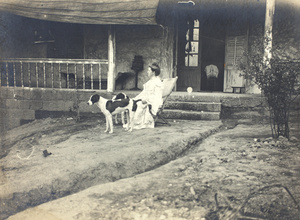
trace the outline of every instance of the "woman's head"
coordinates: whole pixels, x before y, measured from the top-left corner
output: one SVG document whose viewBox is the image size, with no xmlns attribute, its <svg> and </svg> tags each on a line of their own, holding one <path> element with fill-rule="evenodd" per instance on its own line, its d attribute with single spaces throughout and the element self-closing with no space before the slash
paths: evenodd
<svg viewBox="0 0 300 220">
<path fill-rule="evenodd" d="M 148 70 L 149 70 L 154 73 L 155 76 L 159 76 L 160 74 L 160 68 L 158 64 L 157 63 L 153 63 L 149 66 Z"/>
</svg>

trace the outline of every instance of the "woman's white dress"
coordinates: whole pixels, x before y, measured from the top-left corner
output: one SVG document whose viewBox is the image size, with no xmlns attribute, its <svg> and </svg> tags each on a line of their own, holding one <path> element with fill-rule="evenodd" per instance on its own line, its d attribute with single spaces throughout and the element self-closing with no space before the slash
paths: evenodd
<svg viewBox="0 0 300 220">
<path fill-rule="evenodd" d="M 152 116 L 152 114 L 155 115 L 162 104 L 163 103 L 162 94 L 163 88 L 163 84 L 160 78 L 161 77 L 152 77 L 150 80 L 143 85 L 143 90 L 139 95 L 134 98 L 134 100 L 138 100 L 140 99 L 147 102 L 148 103 L 144 104 L 141 101 L 137 102 L 137 109 L 134 116 L 133 121 L 133 129 L 152 128 L 154 128 L 154 120 Z M 150 112 L 149 105 L 151 105 L 151 113 Z"/>
</svg>

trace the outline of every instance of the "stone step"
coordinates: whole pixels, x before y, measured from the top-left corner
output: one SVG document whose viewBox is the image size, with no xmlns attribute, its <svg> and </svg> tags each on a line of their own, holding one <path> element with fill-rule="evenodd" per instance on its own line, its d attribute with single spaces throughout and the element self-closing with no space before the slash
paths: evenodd
<svg viewBox="0 0 300 220">
<path fill-rule="evenodd" d="M 196 111 L 192 111 L 173 109 L 164 109 L 163 114 L 164 117 L 168 119 L 175 119 L 194 120 L 220 120 L 220 112 L 214 112 Z"/>
<path fill-rule="evenodd" d="M 169 96 L 168 101 L 179 101 L 196 102 L 212 102 L 219 103 L 221 102 L 221 98 L 219 94 L 217 93 L 209 93 L 198 95 L 191 94 L 185 93 L 173 93 Z"/>
<path fill-rule="evenodd" d="M 221 103 L 209 102 L 198 102 L 180 101 L 167 101 L 165 108 L 168 109 L 174 109 L 187 110 L 196 111 L 213 112 L 220 112 L 221 110 Z"/>
</svg>

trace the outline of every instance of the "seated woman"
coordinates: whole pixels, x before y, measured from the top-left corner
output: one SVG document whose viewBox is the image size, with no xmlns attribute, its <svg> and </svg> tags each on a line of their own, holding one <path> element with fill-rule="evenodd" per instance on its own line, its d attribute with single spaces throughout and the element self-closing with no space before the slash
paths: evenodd
<svg viewBox="0 0 300 220">
<path fill-rule="evenodd" d="M 143 86 L 143 91 L 139 95 L 134 98 L 134 100 L 142 100 L 137 102 L 137 108 L 133 120 L 133 129 L 154 128 L 154 120 L 152 116 L 156 114 L 160 106 L 162 105 L 163 101 L 162 97 L 163 85 L 162 81 L 160 77 L 160 68 L 157 63 L 153 63 L 153 64 L 149 66 L 147 71 L 149 79 Z"/>
</svg>

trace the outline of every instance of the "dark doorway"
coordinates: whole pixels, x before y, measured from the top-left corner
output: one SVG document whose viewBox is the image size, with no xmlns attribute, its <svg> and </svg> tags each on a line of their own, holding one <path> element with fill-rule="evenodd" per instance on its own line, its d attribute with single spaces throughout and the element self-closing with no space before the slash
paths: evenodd
<svg viewBox="0 0 300 220">
<path fill-rule="evenodd" d="M 201 52 L 202 61 L 201 59 L 201 91 L 223 91 L 224 72 L 225 52 L 225 31 L 222 31 L 222 27 L 219 27 L 215 25 L 210 25 L 206 24 L 203 27 L 201 38 L 202 45 Z"/>
<path fill-rule="evenodd" d="M 202 20 L 185 18 L 186 19 L 179 20 L 178 31 L 178 42 L 177 71 L 178 78 L 177 85 L 177 91 L 186 91 L 187 87 L 192 87 L 194 91 L 223 91 L 224 72 L 225 50 L 225 28 L 217 24 L 218 23 L 211 24 L 211 22 L 202 22 Z"/>
<path fill-rule="evenodd" d="M 194 91 L 200 91 L 200 86 L 201 74 L 200 76 L 201 68 L 201 60 L 200 55 L 201 49 L 199 20 L 195 19 L 191 19 L 187 17 L 181 20 L 180 21 L 178 27 L 178 55 L 177 60 L 178 66 L 177 73 L 178 77 L 177 86 L 177 90 L 186 91 L 187 87 L 192 87 Z"/>
</svg>

